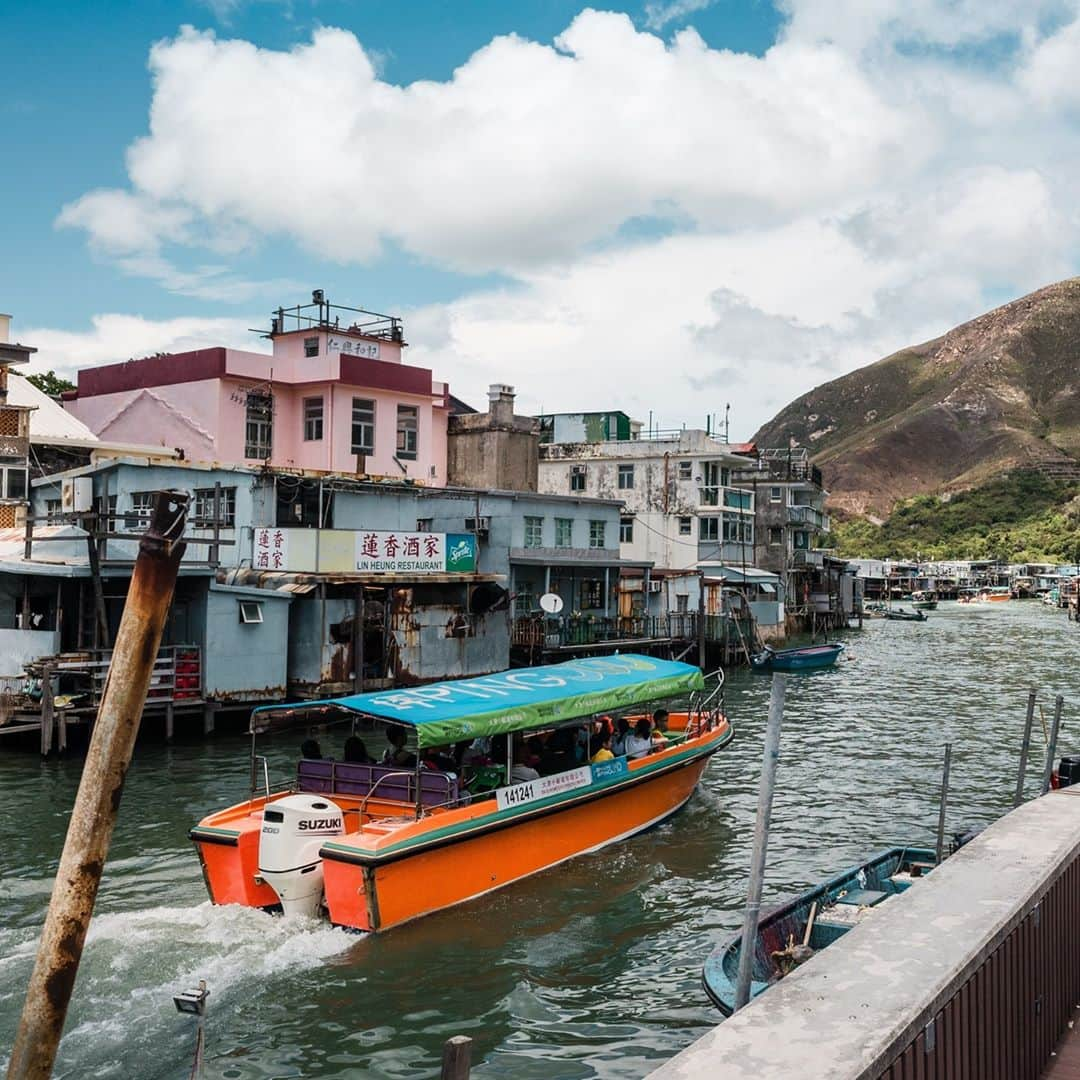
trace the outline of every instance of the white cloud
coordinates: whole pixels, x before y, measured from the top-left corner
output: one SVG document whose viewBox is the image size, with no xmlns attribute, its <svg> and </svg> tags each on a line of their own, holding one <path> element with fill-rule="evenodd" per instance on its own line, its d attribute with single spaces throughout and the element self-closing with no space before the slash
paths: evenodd
<svg viewBox="0 0 1080 1080">
<path fill-rule="evenodd" d="M 669 0 L 669 2 L 651 2 L 645 4 L 645 25 L 652 30 L 660 30 L 671 22 L 682 19 L 712 6 L 717 0 Z"/>
<path fill-rule="evenodd" d="M 27 327 L 24 338 L 38 349 L 26 372 L 54 370 L 59 374 L 72 377 L 78 368 L 139 358 L 159 352 L 180 352 L 204 347 L 225 346 L 266 352 L 265 344 L 247 330 L 253 323 L 246 319 L 185 317 L 165 320 L 154 320 L 127 314 L 102 314 L 92 317 L 90 328 L 81 331 L 62 330 L 44 327 Z"/>
<path fill-rule="evenodd" d="M 830 204 L 912 170 L 934 142 L 933 126 L 888 105 L 845 53 L 825 45 L 779 44 L 762 58 L 710 49 L 693 30 L 683 30 L 669 44 L 636 29 L 625 15 L 584 11 L 550 47 L 511 36 L 493 39 L 445 81 L 397 86 L 379 79 L 368 55 L 350 32 L 322 28 L 309 44 L 281 53 L 187 29 L 150 52 L 154 86 L 150 134 L 134 142 L 127 155 L 132 194 L 96 193 L 65 209 L 60 222 L 84 227 L 101 243 L 127 242 L 141 220 L 151 246 L 167 226 L 175 239 L 177 226 L 141 210 L 146 205 L 187 208 L 211 233 L 225 226 L 290 236 L 315 253 L 341 261 L 369 261 L 389 239 L 422 256 L 468 270 L 506 270 L 564 257 L 613 234 L 628 218 L 674 213 L 706 228 L 729 228 Z"/>
<path fill-rule="evenodd" d="M 380 76 L 374 55 L 346 30 L 324 29 L 288 53 L 186 30 L 151 51 L 154 90 L 149 133 L 129 148 L 127 192 L 92 192 L 63 210 L 60 223 L 85 229 L 98 251 L 178 292 L 244 301 L 259 284 L 231 278 L 229 256 L 270 236 L 286 236 L 321 258 L 372 264 L 388 241 L 442 267 L 501 272 L 511 283 L 406 313 L 411 362 L 428 364 L 460 394 L 481 403 L 489 381 L 515 382 L 523 409 L 620 408 L 673 425 L 733 406 L 733 432 L 745 436 L 793 397 L 818 383 L 977 314 L 1004 293 L 1018 294 L 1080 269 L 1080 224 L 1072 196 L 1080 159 L 1075 68 L 1080 46 L 1075 2 L 1047 0 L 785 0 L 788 20 L 776 45 L 760 57 L 708 47 L 692 29 L 665 41 L 620 15 L 584 10 L 551 45 L 500 36 L 469 58 L 445 81 L 395 85 Z M 619 232 L 628 221 L 663 217 L 676 235 L 630 243 Z M 706 0 L 655 0 L 645 15 L 658 25 Z M 214 251 L 209 264 L 181 271 L 176 250 Z M 97 356 L 92 334 L 70 345 Z M 119 349 L 119 358 L 151 349 Z"/>
</svg>

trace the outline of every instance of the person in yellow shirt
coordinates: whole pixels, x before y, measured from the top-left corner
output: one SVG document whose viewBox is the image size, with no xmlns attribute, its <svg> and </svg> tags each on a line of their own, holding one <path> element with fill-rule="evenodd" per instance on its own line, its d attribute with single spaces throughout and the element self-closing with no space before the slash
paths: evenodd
<svg viewBox="0 0 1080 1080">
<path fill-rule="evenodd" d="M 611 749 L 611 734 L 610 730 L 606 729 L 601 732 L 599 749 L 594 753 L 590 759 L 591 764 L 612 760 L 615 759 Z"/>
</svg>

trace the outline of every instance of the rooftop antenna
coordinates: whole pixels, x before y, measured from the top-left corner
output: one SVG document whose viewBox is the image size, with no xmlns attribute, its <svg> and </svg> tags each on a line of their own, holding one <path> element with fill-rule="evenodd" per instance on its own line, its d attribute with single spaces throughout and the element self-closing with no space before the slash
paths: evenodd
<svg viewBox="0 0 1080 1080">
<path fill-rule="evenodd" d="M 725 443 L 730 444 L 730 403 L 726 403 L 725 408 Z"/>
</svg>

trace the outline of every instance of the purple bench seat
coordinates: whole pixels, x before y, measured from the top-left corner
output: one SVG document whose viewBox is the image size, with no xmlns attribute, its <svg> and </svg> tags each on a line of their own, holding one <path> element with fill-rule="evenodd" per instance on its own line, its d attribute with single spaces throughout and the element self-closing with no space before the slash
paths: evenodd
<svg viewBox="0 0 1080 1080">
<path fill-rule="evenodd" d="M 301 759 L 298 765 L 298 791 L 331 795 L 338 794 L 363 798 L 378 784 L 373 798 L 412 804 L 416 803 L 416 775 L 414 770 L 386 765 L 337 762 L 323 759 Z M 420 799 L 423 806 L 456 805 L 460 796 L 459 779 L 434 770 L 420 769 Z"/>
</svg>

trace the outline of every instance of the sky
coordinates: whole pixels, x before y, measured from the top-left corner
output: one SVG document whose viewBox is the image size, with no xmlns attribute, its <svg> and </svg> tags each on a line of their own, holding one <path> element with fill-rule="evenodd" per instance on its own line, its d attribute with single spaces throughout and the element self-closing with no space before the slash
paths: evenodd
<svg viewBox="0 0 1080 1080">
<path fill-rule="evenodd" d="M 798 394 L 1045 284 L 1080 273 L 1080 0 L 660 0 L 600 9 L 554 0 L 452 4 L 421 0 L 103 0 L 95 5 L 58 3 L 5 8 L 0 127 L 7 153 L 0 179 L 0 310 L 13 314 L 12 338 L 39 348 L 32 367 L 70 375 L 80 367 L 212 344 L 263 350 L 271 309 L 305 302 L 320 287 L 331 301 L 403 317 L 410 363 L 428 367 L 460 397 L 482 408 L 490 382 L 514 384 L 520 413 L 618 409 L 663 428 L 700 427 L 730 406 L 732 440 L 745 438 Z"/>
</svg>

